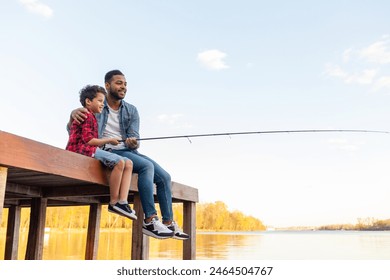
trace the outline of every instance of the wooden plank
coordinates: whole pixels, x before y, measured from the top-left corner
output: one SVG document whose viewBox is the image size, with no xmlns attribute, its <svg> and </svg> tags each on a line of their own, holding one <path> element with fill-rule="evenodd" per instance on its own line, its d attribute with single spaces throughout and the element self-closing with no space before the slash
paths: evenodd
<svg viewBox="0 0 390 280">
<path fill-rule="evenodd" d="M 8 211 L 7 228 L 6 239 L 4 259 L 7 260 L 17 260 L 18 258 L 19 239 L 19 235 L 21 216 L 21 207 L 19 206 L 14 206 L 16 205 L 10 207 Z"/>
<path fill-rule="evenodd" d="M 137 219 L 136 221 L 133 221 L 132 230 L 132 236 L 131 259 L 134 260 L 145 260 L 149 259 L 149 237 L 142 233 L 142 226 L 144 217 L 144 213 L 142 208 L 140 196 L 137 192 L 134 196 L 134 210 L 136 211 Z"/>
<path fill-rule="evenodd" d="M 190 201 L 197 202 L 199 201 L 198 190 L 198 189 L 179 183 L 175 182 L 172 182 L 172 198 L 174 198 L 177 202 L 177 200 L 182 201 Z"/>
<path fill-rule="evenodd" d="M 5 132 L 0 131 L 0 153 L 2 156 L 0 160 L 0 165 L 13 167 L 16 172 L 28 172 L 33 178 L 29 176 L 15 176 L 19 184 L 34 185 L 51 187 L 47 190 L 53 191 L 52 185 L 58 186 L 58 182 L 64 185 L 72 185 L 78 181 L 88 182 L 89 185 L 94 184 L 108 186 L 107 175 L 107 171 L 98 160 L 62 149 Z M 194 188 L 174 182 L 172 184 L 172 195 L 177 200 L 185 200 L 198 202 L 198 190 Z M 132 180 L 130 191 L 137 191 L 137 180 Z M 49 158 L 41 155 L 51 154 Z M 68 178 L 73 180 L 65 180 L 60 178 Z M 31 174 L 32 170 L 35 174 Z"/>
<path fill-rule="evenodd" d="M 45 221 L 46 217 L 47 199 L 45 198 L 33 198 L 31 204 L 30 221 L 28 237 L 26 252 L 25 259 L 28 260 L 42 260 L 43 255 L 44 235 Z"/>
<path fill-rule="evenodd" d="M 45 188 L 44 192 L 44 196 L 52 199 L 64 197 L 68 197 L 68 198 L 80 196 L 86 197 L 95 196 L 104 196 L 109 195 L 109 187 L 107 186 L 93 185 L 81 185 L 76 188 L 71 186 L 61 186 L 53 188 L 54 187 L 49 187 Z"/>
<path fill-rule="evenodd" d="M 95 260 L 97 259 L 98 249 L 99 240 L 100 228 L 101 212 L 102 208 L 101 204 L 91 204 L 90 206 L 89 215 L 88 226 L 87 239 L 86 246 L 85 259 L 88 260 Z"/>
<path fill-rule="evenodd" d="M 7 194 L 17 194 L 18 196 L 33 197 L 40 197 L 42 196 L 42 192 L 40 188 L 38 187 L 34 187 L 18 184 L 7 182 L 6 187 Z"/>
<path fill-rule="evenodd" d="M 0 130 L 0 151 L 1 157 L 0 164 L 3 166 L 9 166 L 51 174 L 62 176 L 99 184 L 107 185 L 107 180 L 103 167 L 99 161 L 95 159 L 39 142 L 12 134 Z M 51 155 L 49 156 L 42 156 L 44 155 Z"/>
<path fill-rule="evenodd" d="M 194 202 L 184 202 L 183 205 L 183 231 L 189 234 L 190 235 L 190 239 L 183 241 L 183 260 L 195 260 L 196 258 L 196 203 Z"/>
<path fill-rule="evenodd" d="M 4 204 L 6 188 L 7 174 L 8 169 L 6 167 L 0 166 L 0 221 L 2 221 L 2 216 Z"/>
</svg>

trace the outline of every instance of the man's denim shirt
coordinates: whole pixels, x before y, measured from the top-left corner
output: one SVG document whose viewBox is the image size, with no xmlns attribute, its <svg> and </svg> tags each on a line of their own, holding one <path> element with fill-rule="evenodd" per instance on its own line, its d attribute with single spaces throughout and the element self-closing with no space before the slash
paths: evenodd
<svg viewBox="0 0 390 280">
<path fill-rule="evenodd" d="M 119 118 L 120 132 L 123 140 L 124 139 L 131 137 L 139 138 L 139 123 L 140 125 L 139 115 L 136 107 L 122 100 L 119 109 Z M 101 138 L 104 130 L 107 123 L 109 111 L 108 105 L 105 99 L 105 105 L 101 114 L 95 114 L 97 119 L 98 125 L 99 138 Z"/>
</svg>

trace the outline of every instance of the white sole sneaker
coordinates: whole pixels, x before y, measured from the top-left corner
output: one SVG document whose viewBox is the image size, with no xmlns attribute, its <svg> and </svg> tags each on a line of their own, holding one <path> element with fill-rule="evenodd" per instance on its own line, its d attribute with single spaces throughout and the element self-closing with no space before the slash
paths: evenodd
<svg viewBox="0 0 390 280">
<path fill-rule="evenodd" d="M 143 234 L 144 234 L 151 237 L 158 239 L 166 239 L 174 237 L 171 235 L 173 234 L 166 235 L 162 236 L 160 232 L 160 235 L 158 235 L 152 231 L 148 230 L 144 228 L 142 230 Z"/>
<path fill-rule="evenodd" d="M 159 239 L 165 239 L 173 237 L 174 233 L 172 230 L 168 229 L 169 228 L 159 221 L 157 217 L 153 217 L 153 218 L 150 223 L 147 223 L 143 222 L 143 226 L 142 230 L 143 234 Z"/>
<path fill-rule="evenodd" d="M 108 210 L 110 212 L 115 213 L 120 215 L 131 219 L 132 220 L 137 220 L 137 218 L 135 210 L 131 210 L 130 206 L 126 205 L 126 206 L 119 205 L 118 203 L 113 206 L 109 205 Z M 124 207 L 128 208 L 128 211 L 125 210 L 127 209 L 123 209 L 120 207 Z"/>
</svg>

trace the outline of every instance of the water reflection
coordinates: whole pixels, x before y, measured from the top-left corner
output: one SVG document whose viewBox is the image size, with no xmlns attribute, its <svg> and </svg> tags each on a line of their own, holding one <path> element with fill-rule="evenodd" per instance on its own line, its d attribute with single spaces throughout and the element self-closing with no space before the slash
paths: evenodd
<svg viewBox="0 0 390 280">
<path fill-rule="evenodd" d="M 131 230 L 103 230 L 100 234 L 99 246 L 98 251 L 98 259 L 105 260 L 117 260 L 130 259 L 131 253 Z"/>
<path fill-rule="evenodd" d="M 267 259 L 271 260 L 292 259 L 390 259 L 390 232 L 337 232 L 332 231 L 324 232 L 294 232 L 290 231 L 282 232 L 229 232 L 225 233 L 203 232 L 198 232 L 196 238 L 196 257 L 200 260 L 248 260 Z M 86 230 L 52 230 L 45 233 L 43 260 L 81 260 L 85 258 Z M 123 260 L 130 259 L 131 253 L 131 230 L 111 230 L 101 230 L 97 259 L 102 260 Z M 182 256 L 183 241 L 173 239 L 161 240 L 150 238 L 150 246 L 149 259 L 156 259 L 181 260 Z M 20 238 L 18 259 L 24 259 L 27 241 L 27 232 L 20 232 Z M 5 229 L 0 232 L 0 259 L 4 258 Z"/>
<path fill-rule="evenodd" d="M 246 254 L 254 249 L 251 244 L 262 241 L 260 235 L 255 236 L 251 235 L 247 235 L 238 233 L 220 233 L 218 234 L 212 233 L 197 234 L 197 249 L 197 259 L 232 259 L 234 255 L 238 257 L 241 255 Z"/>
</svg>

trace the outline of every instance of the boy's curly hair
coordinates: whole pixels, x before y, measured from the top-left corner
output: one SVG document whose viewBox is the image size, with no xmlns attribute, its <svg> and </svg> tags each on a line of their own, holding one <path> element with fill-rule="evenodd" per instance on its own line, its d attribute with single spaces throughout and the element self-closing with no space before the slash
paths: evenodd
<svg viewBox="0 0 390 280">
<path fill-rule="evenodd" d="M 84 100 L 88 99 L 92 101 L 97 95 L 98 92 L 102 93 L 105 95 L 107 94 L 106 89 L 102 87 L 97 85 L 88 85 L 86 86 L 80 90 L 79 95 L 80 93 L 80 102 L 84 108 L 86 105 L 86 101 Z"/>
</svg>

